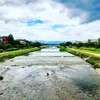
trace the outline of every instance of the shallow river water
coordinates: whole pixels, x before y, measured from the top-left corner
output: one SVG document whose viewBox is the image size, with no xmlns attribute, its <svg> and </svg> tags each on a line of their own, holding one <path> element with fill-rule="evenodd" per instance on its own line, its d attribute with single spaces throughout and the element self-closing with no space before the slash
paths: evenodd
<svg viewBox="0 0 100 100">
<path fill-rule="evenodd" d="M 1 75 L 5 78 L 1 81 L 0 82 L 0 100 L 100 100 L 100 77 L 95 71 L 92 66 L 80 58 L 66 52 L 59 52 L 59 49 L 57 48 L 48 48 L 46 49 L 42 49 L 41 51 L 33 52 L 28 55 L 21 56 L 17 57 L 7 60 L 3 63 L 0 63 L 0 75 Z"/>
</svg>

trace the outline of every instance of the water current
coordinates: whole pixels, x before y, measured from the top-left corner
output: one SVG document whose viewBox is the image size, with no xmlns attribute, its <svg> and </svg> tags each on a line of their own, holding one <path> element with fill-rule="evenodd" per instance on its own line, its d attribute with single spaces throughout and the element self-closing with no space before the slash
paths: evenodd
<svg viewBox="0 0 100 100">
<path fill-rule="evenodd" d="M 93 67 L 93 66 L 86 62 L 82 59 L 69 53 L 65 52 L 60 52 L 58 48 L 53 47 L 51 48 L 42 49 L 41 51 L 33 52 L 32 52 L 27 55 L 20 56 L 4 61 L 6 62 L 0 63 L 0 75 L 1 75 L 5 78 L 1 81 L 0 82 L 0 100 L 100 100 L 100 77 L 95 71 Z"/>
</svg>

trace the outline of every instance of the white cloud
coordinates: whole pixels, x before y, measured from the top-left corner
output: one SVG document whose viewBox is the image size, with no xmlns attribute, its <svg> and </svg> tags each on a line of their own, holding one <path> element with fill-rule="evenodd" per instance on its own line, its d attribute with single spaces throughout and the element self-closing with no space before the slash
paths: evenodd
<svg viewBox="0 0 100 100">
<path fill-rule="evenodd" d="M 44 2 L 41 0 L 37 1 L 39 2 L 31 1 L 30 2 L 32 3 L 26 4 L 26 1 L 24 0 L 18 2 L 17 0 L 16 1 L 10 0 L 3 0 L 1 1 L 0 2 L 0 24 L 0 30 L 4 30 L 9 31 L 9 33 L 13 34 L 15 38 L 25 38 L 29 40 L 85 40 L 89 38 L 99 38 L 100 34 L 99 31 L 100 31 L 99 27 L 100 23 L 100 21 L 94 21 L 93 23 L 81 24 L 80 25 L 80 21 L 82 23 L 88 18 L 88 14 L 86 11 L 82 11 L 78 9 L 69 9 L 61 4 L 53 1 L 51 0 L 47 0 L 49 1 L 44 0 Z M 41 24 L 36 24 L 33 26 L 28 26 L 27 23 L 23 23 L 20 21 L 26 21 L 26 22 L 31 19 L 35 20 L 37 19 L 41 20 L 45 23 Z M 52 26 L 57 25 L 57 24 L 66 25 L 69 27 L 62 28 L 58 28 L 55 30 L 52 29 Z M 7 33 L 2 33 L 2 35 L 10 35 Z M 0 35 L 2 31 L 0 31 Z"/>
</svg>

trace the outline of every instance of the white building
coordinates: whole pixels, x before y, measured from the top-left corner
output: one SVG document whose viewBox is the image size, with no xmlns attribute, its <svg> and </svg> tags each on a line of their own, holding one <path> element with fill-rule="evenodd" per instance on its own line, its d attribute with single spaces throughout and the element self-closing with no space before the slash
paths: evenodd
<svg viewBox="0 0 100 100">
<path fill-rule="evenodd" d="M 98 39 L 88 39 L 88 42 L 98 42 Z"/>
<path fill-rule="evenodd" d="M 19 39 L 20 43 L 22 44 L 26 44 L 26 40 L 24 39 Z"/>
</svg>

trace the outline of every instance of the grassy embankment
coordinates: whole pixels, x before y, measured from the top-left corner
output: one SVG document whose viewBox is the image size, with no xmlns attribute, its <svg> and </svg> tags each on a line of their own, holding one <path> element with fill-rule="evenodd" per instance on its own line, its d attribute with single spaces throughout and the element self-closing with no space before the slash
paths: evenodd
<svg viewBox="0 0 100 100">
<path fill-rule="evenodd" d="M 27 54 L 31 52 L 37 51 L 41 49 L 39 48 L 31 48 L 29 49 L 24 49 L 13 51 L 0 53 L 0 62 L 6 61 L 4 60 L 7 59 L 13 58 L 13 57 L 22 55 Z"/>
<path fill-rule="evenodd" d="M 73 54 L 82 58 L 94 66 L 94 68 L 100 68 L 100 49 L 94 48 L 88 48 L 84 47 L 78 48 L 75 47 L 69 48 L 60 47 L 60 51 L 66 51 Z"/>
</svg>

